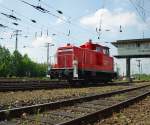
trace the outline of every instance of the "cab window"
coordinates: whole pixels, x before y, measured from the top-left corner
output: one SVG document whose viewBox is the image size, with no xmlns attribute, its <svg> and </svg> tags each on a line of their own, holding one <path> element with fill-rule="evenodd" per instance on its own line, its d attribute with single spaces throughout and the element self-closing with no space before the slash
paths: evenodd
<svg viewBox="0 0 150 125">
<path fill-rule="evenodd" d="M 96 47 L 96 52 L 101 52 L 103 50 L 99 47 Z"/>
<path fill-rule="evenodd" d="M 108 48 L 104 48 L 103 51 L 104 54 L 109 55 L 109 49 Z"/>
</svg>

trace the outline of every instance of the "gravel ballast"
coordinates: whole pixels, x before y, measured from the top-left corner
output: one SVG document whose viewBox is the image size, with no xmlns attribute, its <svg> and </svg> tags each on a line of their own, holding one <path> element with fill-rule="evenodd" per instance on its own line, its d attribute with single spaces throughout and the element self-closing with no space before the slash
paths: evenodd
<svg viewBox="0 0 150 125">
<path fill-rule="evenodd" d="M 61 89 L 45 90 L 41 90 L 27 91 L 9 92 L 0 92 L 0 110 L 5 109 L 16 107 L 31 105 L 36 104 L 42 103 L 53 102 L 60 100 L 68 99 L 78 97 L 82 97 L 93 94 L 99 94 L 109 92 L 116 90 L 126 89 L 126 88 L 138 86 L 144 85 L 150 83 L 134 83 L 130 86 L 119 85 L 115 86 L 116 85 L 110 86 L 103 86 L 97 87 L 79 88 L 73 88 Z"/>
<path fill-rule="evenodd" d="M 150 96 L 148 96 L 148 97 L 138 103 L 131 106 L 127 108 L 120 111 L 120 113 L 114 113 L 112 117 L 108 118 L 94 124 L 95 125 L 150 125 Z"/>
</svg>

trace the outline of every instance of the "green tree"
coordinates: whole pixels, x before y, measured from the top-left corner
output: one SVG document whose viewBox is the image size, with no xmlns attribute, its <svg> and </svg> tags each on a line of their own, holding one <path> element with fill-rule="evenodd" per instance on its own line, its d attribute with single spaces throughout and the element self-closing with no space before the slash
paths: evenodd
<svg viewBox="0 0 150 125">
<path fill-rule="evenodd" d="M 33 63 L 30 58 L 29 58 L 27 54 L 26 53 L 23 57 L 22 61 L 23 65 L 22 70 L 24 76 L 29 76 L 30 77 L 31 76 L 32 64 Z"/>
<path fill-rule="evenodd" d="M 45 64 L 41 64 L 33 62 L 28 56 L 26 53 L 23 57 L 18 51 L 14 51 L 12 55 L 9 51 L 9 50 L 5 48 L 0 46 L 0 77 L 12 76 L 21 77 L 27 76 L 30 77 L 42 77 L 46 75 L 46 71 L 47 65 Z"/>
<path fill-rule="evenodd" d="M 14 51 L 12 56 L 11 57 L 11 68 L 12 66 L 11 70 L 12 68 L 11 73 L 13 76 L 23 76 L 23 72 L 24 73 L 22 68 L 23 66 L 23 62 L 22 61 L 23 57 L 22 56 L 18 51 Z"/>
<path fill-rule="evenodd" d="M 11 56 L 9 50 L 5 48 L 0 46 L 0 76 L 4 77 L 10 74 L 10 72 L 11 64 L 10 66 Z"/>
</svg>

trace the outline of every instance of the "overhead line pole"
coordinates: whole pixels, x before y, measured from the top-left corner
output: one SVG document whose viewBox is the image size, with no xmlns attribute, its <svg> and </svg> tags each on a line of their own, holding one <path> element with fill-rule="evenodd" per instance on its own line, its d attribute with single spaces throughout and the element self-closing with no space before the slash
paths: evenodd
<svg viewBox="0 0 150 125">
<path fill-rule="evenodd" d="M 49 66 L 49 53 L 50 43 L 47 43 L 47 63 Z"/>
<path fill-rule="evenodd" d="M 50 57 L 50 53 L 49 55 L 50 50 L 50 46 L 54 46 L 55 45 L 51 43 L 47 43 L 47 47 L 46 45 L 47 49 L 47 63 L 48 69 L 47 69 L 49 72 L 50 65 L 49 61 Z"/>
<path fill-rule="evenodd" d="M 16 37 L 15 44 L 15 50 L 18 50 L 18 36 L 22 34 L 20 34 L 18 33 L 22 31 L 20 30 L 16 30 L 13 32 L 15 32 L 14 36 Z"/>
</svg>

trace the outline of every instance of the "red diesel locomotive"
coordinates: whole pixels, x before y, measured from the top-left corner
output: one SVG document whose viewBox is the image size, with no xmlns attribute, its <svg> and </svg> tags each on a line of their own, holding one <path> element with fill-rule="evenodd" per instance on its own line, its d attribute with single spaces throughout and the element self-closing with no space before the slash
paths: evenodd
<svg viewBox="0 0 150 125">
<path fill-rule="evenodd" d="M 73 46 L 69 44 L 66 46 L 58 48 L 56 55 L 56 59 L 57 63 L 53 65 L 49 71 L 49 76 L 50 74 L 51 79 L 59 79 L 74 80 L 74 79 L 90 81 L 96 81 L 107 82 L 112 80 L 116 75 L 115 71 L 114 73 L 114 68 L 113 64 L 114 64 L 113 58 L 109 55 L 109 49 L 108 47 L 97 44 L 92 43 L 92 42 L 90 39 L 89 41 L 79 47 Z"/>
</svg>

